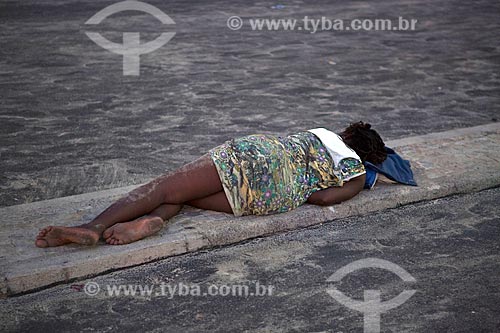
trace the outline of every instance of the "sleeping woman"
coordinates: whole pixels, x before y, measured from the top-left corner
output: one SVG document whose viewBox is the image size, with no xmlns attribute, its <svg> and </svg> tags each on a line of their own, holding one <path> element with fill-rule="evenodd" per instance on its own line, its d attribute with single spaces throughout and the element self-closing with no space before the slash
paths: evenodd
<svg viewBox="0 0 500 333">
<path fill-rule="evenodd" d="M 230 140 L 212 149 L 205 155 L 171 173 L 163 175 L 136 189 L 114 203 L 89 223 L 73 227 L 48 226 L 42 229 L 36 238 L 35 244 L 39 247 L 52 247 L 73 243 L 85 245 L 95 245 L 102 237 L 109 245 L 121 245 L 133 242 L 157 233 L 167 221 L 178 213 L 184 205 L 241 216 L 248 215 L 266 215 L 288 212 L 305 203 L 326 206 L 340 203 L 353 197 L 363 189 L 365 178 L 364 161 L 379 164 L 387 157 L 381 137 L 368 123 L 358 122 L 351 125 L 338 135 L 324 128 L 312 129 L 283 137 L 260 134 L 252 135 Z"/>
</svg>

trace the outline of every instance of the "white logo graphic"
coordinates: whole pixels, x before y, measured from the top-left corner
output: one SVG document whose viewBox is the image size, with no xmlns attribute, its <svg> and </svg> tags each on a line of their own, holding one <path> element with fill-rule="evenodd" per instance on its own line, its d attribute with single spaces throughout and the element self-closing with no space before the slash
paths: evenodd
<svg viewBox="0 0 500 333">
<path fill-rule="evenodd" d="M 98 283 L 91 281 L 90 281 L 85 284 L 83 289 L 84 289 L 85 294 L 86 294 L 89 296 L 96 296 L 100 291 L 100 287 Z"/>
<path fill-rule="evenodd" d="M 242 27 L 243 23 L 242 19 L 238 16 L 232 16 L 228 18 L 226 23 L 227 23 L 228 28 L 232 30 L 238 30 Z"/>
<path fill-rule="evenodd" d="M 417 290 L 406 290 L 402 292 L 397 296 L 390 300 L 383 302 L 381 301 L 380 290 L 364 290 L 364 301 L 355 300 L 348 297 L 336 288 L 329 288 L 327 291 L 329 295 L 348 308 L 364 313 L 364 333 L 380 332 L 380 316 L 381 314 L 399 306 L 406 302 Z M 397 275 L 405 282 L 416 282 L 415 278 L 401 267 L 389 261 L 376 258 L 366 258 L 351 263 L 341 268 L 328 278 L 326 282 L 339 282 L 347 275 L 360 269 L 367 268 L 379 268 L 387 270 Z"/>
<path fill-rule="evenodd" d="M 123 32 L 123 45 L 109 41 L 100 34 L 95 32 L 85 32 L 88 37 L 98 45 L 114 53 L 123 55 L 123 75 L 139 75 L 140 71 L 140 55 L 152 52 L 166 44 L 175 34 L 175 32 L 164 32 L 155 40 L 140 45 L 140 36 L 139 32 Z M 173 20 L 159 9 L 146 3 L 138 1 L 123 1 L 109 6 L 103 9 L 90 18 L 85 24 L 97 25 L 110 15 L 127 10 L 141 11 L 149 14 L 155 17 L 163 24 L 176 24 Z"/>
</svg>

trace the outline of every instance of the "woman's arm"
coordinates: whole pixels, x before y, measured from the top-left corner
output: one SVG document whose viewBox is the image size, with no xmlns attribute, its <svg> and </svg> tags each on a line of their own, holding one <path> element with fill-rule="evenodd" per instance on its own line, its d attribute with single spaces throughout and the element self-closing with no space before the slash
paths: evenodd
<svg viewBox="0 0 500 333">
<path fill-rule="evenodd" d="M 365 174 L 354 178 L 344 183 L 342 187 L 332 187 L 322 190 L 315 192 L 309 197 L 307 201 L 308 203 L 323 206 L 328 206 L 346 201 L 350 199 L 359 193 L 363 189 L 365 182 Z"/>
</svg>

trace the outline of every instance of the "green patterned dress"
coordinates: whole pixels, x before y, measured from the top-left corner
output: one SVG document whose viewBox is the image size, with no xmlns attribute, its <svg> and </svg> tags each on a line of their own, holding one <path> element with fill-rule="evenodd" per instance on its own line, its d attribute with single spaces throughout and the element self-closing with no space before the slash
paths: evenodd
<svg viewBox="0 0 500 333">
<path fill-rule="evenodd" d="M 223 186 L 224 190 L 235 216 L 250 215 L 266 215 L 290 211 L 306 202 L 309 196 L 316 191 L 333 186 L 342 186 L 344 179 L 349 179 L 358 174 L 364 173 L 364 167 L 360 159 L 350 158 L 343 159 L 336 165 L 320 139 L 310 132 L 301 132 L 284 137 L 277 137 L 270 135 L 251 135 L 227 141 L 223 144 L 210 150 L 210 156 L 214 162 Z"/>
</svg>

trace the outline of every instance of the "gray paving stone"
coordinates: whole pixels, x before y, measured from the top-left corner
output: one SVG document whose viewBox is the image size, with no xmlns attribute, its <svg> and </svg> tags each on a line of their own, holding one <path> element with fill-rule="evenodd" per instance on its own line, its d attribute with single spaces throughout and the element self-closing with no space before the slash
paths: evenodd
<svg viewBox="0 0 500 333">
<path fill-rule="evenodd" d="M 395 185 L 377 185 L 374 190 L 364 191 L 353 199 L 338 205 L 327 207 L 305 205 L 287 213 L 261 217 L 253 216 L 236 218 L 232 215 L 194 209 L 186 209 L 170 221 L 166 227 L 156 235 L 131 244 L 120 246 L 100 245 L 92 247 L 74 245 L 54 248 L 41 249 L 34 247 L 34 239 L 40 228 L 49 225 L 77 225 L 91 219 L 119 196 L 128 192 L 132 187 L 122 188 L 0 208 L 0 268 L 2 276 L 0 288 L 3 295 L 20 293 L 86 276 L 99 274 L 110 270 L 137 265 L 158 259 L 206 248 L 230 244 L 257 237 L 314 225 L 341 218 L 360 215 L 417 202 L 438 198 L 458 193 L 471 192 L 500 185 L 499 163 L 500 159 L 500 123 L 387 142 L 412 163 L 419 187 Z"/>
<path fill-rule="evenodd" d="M 140 183 L 192 160 L 227 139 L 257 132 L 283 134 L 320 126 L 338 130 L 352 121 L 363 120 L 371 122 L 387 140 L 489 123 L 499 118 L 500 92 L 499 1 L 486 0 L 470 2 L 450 1 L 383 1 L 371 2 L 334 1 L 290 1 L 280 10 L 271 9 L 274 2 L 222 1 L 146 1 L 173 17 L 176 35 L 167 45 L 141 58 L 141 76 L 123 77 L 121 57 L 97 46 L 85 35 L 85 31 L 97 31 L 115 42 L 121 41 L 123 31 L 139 31 L 144 41 L 154 39 L 164 28 L 152 17 L 131 12 L 113 15 L 94 28 L 84 24 L 90 17 L 113 1 L 28 0 L 24 1 L 1 1 L 0 6 L 0 205 L 6 206 L 95 191 Z M 346 31 L 342 32 L 250 31 L 248 18 L 302 18 L 306 15 L 312 18 L 396 18 L 400 16 L 418 19 L 417 31 Z M 246 24 L 240 31 L 230 31 L 225 24 L 230 15 L 240 15 Z"/>
</svg>

